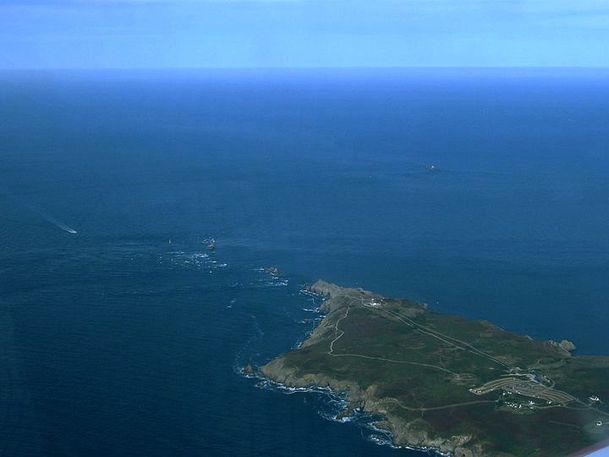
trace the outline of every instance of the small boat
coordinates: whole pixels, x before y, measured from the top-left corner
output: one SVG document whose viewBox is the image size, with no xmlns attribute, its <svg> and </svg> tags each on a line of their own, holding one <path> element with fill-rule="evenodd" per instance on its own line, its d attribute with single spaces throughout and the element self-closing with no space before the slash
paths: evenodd
<svg viewBox="0 0 609 457">
<path fill-rule="evenodd" d="M 213 251 L 215 251 L 216 247 L 216 242 L 214 238 L 210 238 L 212 239 L 207 240 L 207 246 L 208 250 Z"/>
</svg>

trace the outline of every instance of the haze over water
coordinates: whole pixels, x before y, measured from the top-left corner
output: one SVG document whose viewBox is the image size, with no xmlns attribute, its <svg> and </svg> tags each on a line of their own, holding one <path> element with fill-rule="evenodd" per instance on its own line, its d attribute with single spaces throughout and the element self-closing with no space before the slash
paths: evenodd
<svg viewBox="0 0 609 457">
<path fill-rule="evenodd" d="M 318 278 L 429 303 L 435 310 L 489 320 L 504 328 L 539 339 L 572 339 L 581 354 L 609 354 L 609 310 L 609 163 L 606 140 L 609 136 L 609 85 L 605 72 L 535 71 L 384 71 L 149 73 L 3 73 L 0 81 L 0 456 L 182 455 L 187 456 L 370 456 L 417 455 L 370 443 L 370 432 L 322 418 L 332 408 L 316 395 L 286 395 L 259 388 L 236 372 L 244 363 L 260 364 L 296 345 L 314 325 L 314 304 L 299 289 Z M 259 269 L 276 265 L 284 275 L 277 281 Z M 204 239 L 215 237 L 218 250 L 208 252 Z"/>
</svg>

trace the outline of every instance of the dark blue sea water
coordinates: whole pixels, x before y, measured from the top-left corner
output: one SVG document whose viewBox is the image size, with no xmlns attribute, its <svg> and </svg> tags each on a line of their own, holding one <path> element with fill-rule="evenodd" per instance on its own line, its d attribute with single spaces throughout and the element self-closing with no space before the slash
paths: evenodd
<svg viewBox="0 0 609 457">
<path fill-rule="evenodd" d="M 238 368 L 249 361 L 257 365 L 294 346 L 314 326 L 311 300 L 299 292 L 302 286 L 319 278 L 427 302 L 438 311 L 491 320 L 502 327 L 541 339 L 572 339 L 582 354 L 609 353 L 609 159 L 609 74 L 601 72 L 477 71 L 427 71 L 135 73 L 5 73 L 0 76 L 0 456 L 284 456 L 307 457 L 416 455 L 371 443 L 369 430 L 326 420 L 333 407 L 314 393 L 289 395 L 256 387 L 256 381 L 238 375 Z M 276 265 L 284 274 L 276 281 L 259 269 Z M 203 241 L 210 236 L 217 240 L 217 252 L 208 252 Z"/>
</svg>

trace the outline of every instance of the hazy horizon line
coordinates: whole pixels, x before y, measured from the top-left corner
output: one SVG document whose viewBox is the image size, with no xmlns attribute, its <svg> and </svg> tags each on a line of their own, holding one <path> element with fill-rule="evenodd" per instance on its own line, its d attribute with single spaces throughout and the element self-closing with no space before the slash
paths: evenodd
<svg viewBox="0 0 609 457">
<path fill-rule="evenodd" d="M 361 70 L 365 71 L 384 70 L 460 70 L 464 71 L 479 70 L 490 70 L 503 71 L 510 70 L 521 71 L 525 70 L 544 71 L 609 71 L 609 66 L 500 66 L 445 66 L 432 66 L 230 66 L 154 67 L 0 67 L 0 72 L 18 72 L 22 71 L 51 72 L 60 71 L 107 72 L 143 72 L 147 71 L 154 72 L 189 71 L 326 71 L 330 70 L 337 71 Z"/>
</svg>

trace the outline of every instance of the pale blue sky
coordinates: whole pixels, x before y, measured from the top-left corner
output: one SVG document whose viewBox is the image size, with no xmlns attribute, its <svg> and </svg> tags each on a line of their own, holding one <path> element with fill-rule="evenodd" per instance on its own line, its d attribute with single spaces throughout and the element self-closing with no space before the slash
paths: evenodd
<svg viewBox="0 0 609 457">
<path fill-rule="evenodd" d="M 0 0 L 0 68 L 134 68 L 229 67 L 377 67 L 560 66 L 609 67 L 609 0 L 264 0 Z"/>
</svg>

